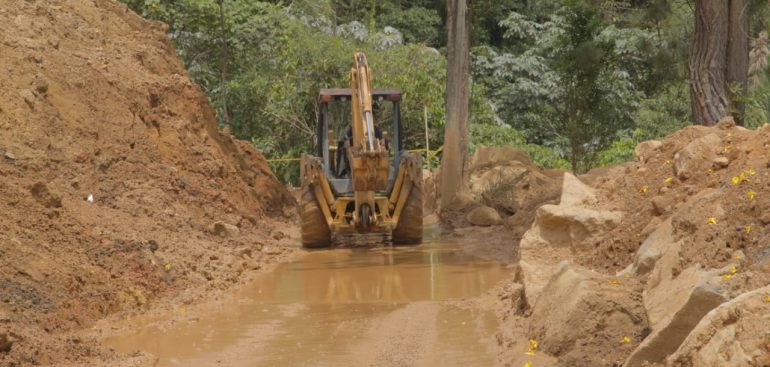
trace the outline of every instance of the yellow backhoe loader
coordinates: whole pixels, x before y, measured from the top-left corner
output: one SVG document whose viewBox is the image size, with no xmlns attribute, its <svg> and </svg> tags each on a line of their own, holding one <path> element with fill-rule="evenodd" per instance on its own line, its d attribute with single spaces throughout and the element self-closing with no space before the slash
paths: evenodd
<svg viewBox="0 0 770 367">
<path fill-rule="evenodd" d="M 302 196 L 301 200 L 302 242 L 304 247 L 323 247 L 332 244 L 332 234 L 345 233 L 389 233 L 394 244 L 416 244 L 422 242 L 422 161 L 420 155 L 405 151 L 401 140 L 402 132 L 400 116 L 401 91 L 397 89 L 372 89 L 369 66 L 365 54 L 356 52 L 351 73 L 351 89 L 321 89 L 319 93 L 320 111 L 318 133 L 318 156 L 301 155 Z M 332 115 L 351 122 L 348 129 L 332 120 Z M 391 134 L 384 131 L 388 124 L 392 130 Z M 349 101 L 350 107 L 341 109 Z"/>
</svg>

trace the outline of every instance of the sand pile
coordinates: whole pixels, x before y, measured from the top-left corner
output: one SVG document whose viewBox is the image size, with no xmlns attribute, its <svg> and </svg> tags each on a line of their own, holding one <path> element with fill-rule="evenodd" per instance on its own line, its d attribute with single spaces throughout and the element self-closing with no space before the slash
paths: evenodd
<svg viewBox="0 0 770 367">
<path fill-rule="evenodd" d="M 98 353 L 90 344 L 67 335 L 110 313 L 147 308 L 158 296 L 178 294 L 181 289 L 221 288 L 238 281 L 244 269 L 255 269 L 281 255 L 286 242 L 284 231 L 278 230 L 292 213 L 294 200 L 274 178 L 260 152 L 218 130 L 214 112 L 199 88 L 190 80 L 165 35 L 165 25 L 141 19 L 123 5 L 111 0 L 65 1 L 4 0 L 0 10 L 0 191 L 0 339 L 0 366 L 69 361 Z M 188 299 L 196 292 L 186 291 Z"/>
<path fill-rule="evenodd" d="M 521 338 L 541 339 L 540 350 L 557 365 L 637 366 L 648 365 L 698 365 L 699 360 L 722 366 L 763 365 L 770 354 L 770 341 L 747 326 L 730 324 L 730 316 L 719 316 L 719 310 L 739 309 L 744 306 L 731 306 L 736 298 L 754 292 L 738 304 L 747 306 L 733 319 L 758 320 L 770 305 L 770 295 L 760 289 L 770 283 L 770 196 L 770 124 L 752 132 L 737 126 L 728 119 L 713 127 L 692 126 L 675 133 L 661 141 L 644 142 L 636 148 L 637 162 L 593 171 L 578 178 L 565 173 L 559 203 L 538 207 L 533 226 L 524 234 L 520 244 L 521 258 L 516 278 L 522 291 L 511 296 L 513 312 L 504 313 L 511 328 L 519 331 L 510 333 L 506 342 L 512 348 L 522 344 Z M 575 267 L 574 274 L 583 274 L 567 286 L 561 280 L 565 267 Z M 720 340 L 728 334 L 740 341 L 740 345 L 722 345 Z M 514 354 L 503 359 L 518 363 L 530 357 Z M 724 348 L 723 352 L 703 354 L 708 345 Z M 564 322 L 553 322 L 563 315 L 570 315 Z M 632 312 L 627 302 L 636 302 Z M 614 314 L 627 316 L 613 319 Z"/>
</svg>

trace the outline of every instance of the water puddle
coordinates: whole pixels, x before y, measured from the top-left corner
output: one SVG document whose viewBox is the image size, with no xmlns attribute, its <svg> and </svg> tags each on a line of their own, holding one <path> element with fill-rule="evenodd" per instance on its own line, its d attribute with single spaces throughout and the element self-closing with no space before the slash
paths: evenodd
<svg viewBox="0 0 770 367">
<path fill-rule="evenodd" d="M 434 242 L 415 247 L 352 249 L 332 249 L 312 252 L 295 262 L 280 265 L 272 272 L 261 276 L 237 294 L 237 301 L 209 309 L 190 311 L 185 320 L 164 328 L 153 326 L 141 328 L 135 334 L 107 339 L 105 343 L 123 353 L 143 350 L 160 358 L 158 366 L 267 366 L 458 365 L 493 365 L 495 353 L 490 348 L 497 325 L 492 313 L 461 308 L 444 301 L 478 296 L 511 274 L 501 263 L 472 257 L 453 244 Z"/>
</svg>

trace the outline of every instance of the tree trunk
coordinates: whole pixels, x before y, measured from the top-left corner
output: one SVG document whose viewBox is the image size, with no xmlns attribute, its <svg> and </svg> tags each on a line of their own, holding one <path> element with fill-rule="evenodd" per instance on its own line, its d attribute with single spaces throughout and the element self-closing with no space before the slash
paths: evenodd
<svg viewBox="0 0 770 367">
<path fill-rule="evenodd" d="M 450 210 L 458 194 L 462 189 L 464 161 L 468 150 L 468 130 L 470 51 L 470 25 L 468 17 L 468 8 L 465 0 L 447 0 L 447 28 L 448 32 L 447 55 L 446 117 L 445 136 L 440 179 L 441 210 Z"/>
<path fill-rule="evenodd" d="M 223 0 L 218 0 L 220 20 L 222 49 L 221 62 L 220 87 L 220 102 L 222 106 L 222 119 L 226 124 L 230 119 L 227 101 L 227 83 L 229 63 L 229 46 L 228 31 Z"/>
<path fill-rule="evenodd" d="M 697 0 L 695 4 L 695 32 L 689 62 L 691 85 L 691 99 L 694 123 L 704 125 L 714 125 L 725 116 L 732 115 L 738 123 L 742 123 L 745 106 L 738 99 L 745 94 L 747 87 L 749 43 L 748 33 L 750 17 L 747 0 Z"/>
<path fill-rule="evenodd" d="M 748 89 L 749 45 L 750 19 L 749 4 L 749 0 L 730 0 L 729 15 L 729 28 L 727 48 L 727 71 L 726 75 L 728 90 L 728 96 L 730 99 L 730 114 L 734 116 L 735 120 L 738 124 L 743 125 L 743 117 L 745 113 L 745 104 L 739 99 L 746 96 Z"/>
<path fill-rule="evenodd" d="M 729 4 L 727 0 L 697 0 L 695 6 L 695 25 L 694 38 L 689 63 L 691 82 L 691 99 L 694 123 L 704 125 L 715 125 L 720 119 L 728 114 L 728 102 L 726 94 L 726 63 Z"/>
</svg>

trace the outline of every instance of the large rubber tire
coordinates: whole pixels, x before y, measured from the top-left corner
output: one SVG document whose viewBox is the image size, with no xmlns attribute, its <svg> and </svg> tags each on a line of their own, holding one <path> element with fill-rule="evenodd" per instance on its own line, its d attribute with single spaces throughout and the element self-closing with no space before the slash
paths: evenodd
<svg viewBox="0 0 770 367">
<path fill-rule="evenodd" d="M 422 178 L 421 159 L 417 158 L 420 166 L 416 173 L 416 177 L 399 218 L 396 228 L 392 232 L 392 240 L 394 244 L 407 244 L 411 245 L 420 244 L 423 238 L 423 213 L 422 190 Z"/>
<path fill-rule="evenodd" d="M 331 231 L 326 221 L 316 198 L 309 185 L 302 188 L 301 205 L 301 234 L 303 247 L 308 248 L 314 248 L 327 247 L 331 245 Z"/>
</svg>

